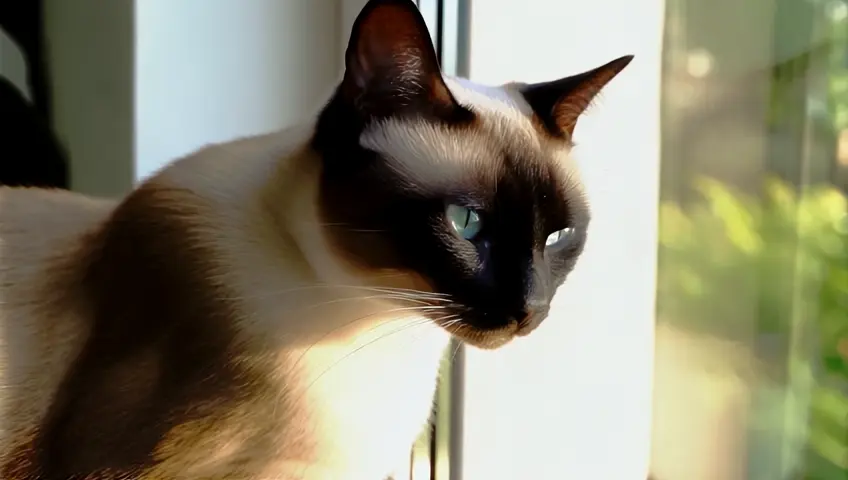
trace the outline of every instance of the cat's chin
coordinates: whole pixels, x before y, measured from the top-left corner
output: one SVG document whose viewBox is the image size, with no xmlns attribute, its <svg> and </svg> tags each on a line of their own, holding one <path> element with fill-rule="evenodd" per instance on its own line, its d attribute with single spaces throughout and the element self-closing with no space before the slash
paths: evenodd
<svg viewBox="0 0 848 480">
<path fill-rule="evenodd" d="M 511 342 L 517 335 L 519 328 L 517 322 L 511 322 L 505 326 L 494 328 L 481 328 L 465 323 L 458 323 L 450 325 L 443 325 L 443 327 L 456 338 L 464 343 L 480 349 L 490 350 L 499 348 Z"/>
</svg>

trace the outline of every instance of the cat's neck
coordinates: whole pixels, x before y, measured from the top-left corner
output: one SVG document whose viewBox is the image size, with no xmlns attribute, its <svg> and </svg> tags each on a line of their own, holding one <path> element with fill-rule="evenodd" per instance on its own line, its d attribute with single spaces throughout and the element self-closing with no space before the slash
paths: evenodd
<svg viewBox="0 0 848 480">
<path fill-rule="evenodd" d="M 367 330 L 376 335 L 375 325 L 387 319 L 373 312 L 391 310 L 395 307 L 379 299 L 383 287 L 416 289 L 416 280 L 394 272 L 364 272 L 356 269 L 335 253 L 324 232 L 328 226 L 321 219 L 318 199 L 322 160 L 309 146 L 312 130 L 311 124 L 269 134 L 250 137 L 207 147 L 172 164 L 147 182 L 139 189 L 163 189 L 179 195 L 180 208 L 193 203 L 192 229 L 200 234 L 186 233 L 207 245 L 213 272 L 227 272 L 214 280 L 238 302 L 242 311 L 239 333 L 254 338 L 276 339 L 293 338 L 312 338 L 321 331 L 338 329 L 339 339 L 354 337 Z M 350 322 L 349 328 L 343 329 L 327 322 Z M 363 318 L 353 323 L 354 314 Z M 126 202 L 136 201 L 131 194 Z"/>
<path fill-rule="evenodd" d="M 273 240 L 280 249 L 284 249 L 289 260 L 295 260 L 293 254 L 299 253 L 308 268 L 297 269 L 302 277 L 291 281 L 320 282 L 357 282 L 356 276 L 351 274 L 330 255 L 322 230 L 317 200 L 321 167 L 320 157 L 308 146 L 313 130 L 313 124 L 305 124 L 274 133 L 248 137 L 206 147 L 176 162 L 151 180 L 154 185 L 175 186 L 189 189 L 213 205 L 218 228 L 224 236 L 243 237 L 245 225 L 261 226 L 276 236 Z"/>
</svg>

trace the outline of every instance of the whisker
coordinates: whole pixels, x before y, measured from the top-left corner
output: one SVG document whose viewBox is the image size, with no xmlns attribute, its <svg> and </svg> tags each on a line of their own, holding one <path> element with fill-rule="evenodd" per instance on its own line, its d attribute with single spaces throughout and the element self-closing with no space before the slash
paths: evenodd
<svg viewBox="0 0 848 480">
<path fill-rule="evenodd" d="M 402 307 L 393 309 L 376 311 L 364 316 L 358 317 L 334 328 L 325 333 L 320 337 L 310 344 L 310 346 L 299 355 L 292 366 L 289 370 L 291 372 L 295 371 L 308 353 L 323 340 L 335 333 L 359 321 L 364 320 L 372 316 L 405 311 L 438 310 L 443 310 L 447 307 L 435 306 L 429 306 L 419 307 Z M 371 332 L 389 323 L 402 320 L 408 320 L 408 317 L 399 317 L 384 321 L 368 329 L 365 333 Z M 432 321 L 426 317 L 422 323 L 426 323 Z"/>
<path fill-rule="evenodd" d="M 408 304 L 414 304 L 411 308 L 442 309 L 446 309 L 452 306 L 449 304 L 439 304 L 435 302 L 413 298 L 400 294 L 380 294 L 378 295 L 359 296 L 349 297 L 337 298 L 306 305 L 295 305 L 290 308 L 277 310 L 277 314 L 282 315 L 298 315 L 324 306 L 346 302 L 350 302 L 374 300 L 382 300 L 398 302 L 404 302 Z M 242 317 L 244 319 L 252 318 L 260 314 L 253 310 Z M 398 310 L 383 310 L 383 312 L 394 311 Z M 378 314 L 382 311 L 378 311 L 371 314 Z M 358 320 L 368 317 L 363 317 L 352 321 Z"/>
<path fill-rule="evenodd" d="M 462 346 L 464 344 L 460 341 L 456 341 L 456 346 L 450 358 L 450 362 L 452 363 L 454 361 L 459 350 Z"/>
<path fill-rule="evenodd" d="M 446 293 L 432 292 L 427 292 L 415 289 L 404 288 L 398 287 L 374 287 L 379 288 L 386 289 L 394 291 L 402 291 L 412 293 L 420 294 L 424 294 L 429 296 L 446 297 L 450 297 L 451 295 Z"/>
<path fill-rule="evenodd" d="M 304 390 L 304 394 L 319 380 L 327 373 L 342 362 L 358 352 L 380 340 L 387 338 L 390 336 L 414 327 L 419 327 L 431 322 L 429 319 L 417 321 L 399 328 L 373 339 L 349 352 L 341 358 L 334 362 L 313 380 Z"/>
<path fill-rule="evenodd" d="M 457 314 L 453 314 L 442 318 L 435 320 L 440 326 L 445 327 L 449 327 L 453 325 L 462 321 L 461 315 Z"/>
<path fill-rule="evenodd" d="M 428 302 L 421 300 L 407 297 L 400 295 L 395 295 L 386 294 L 382 295 L 373 295 L 362 297 L 348 297 L 335 299 L 317 303 L 303 307 L 303 310 L 308 310 L 325 306 L 348 301 L 361 301 L 381 299 L 382 300 L 401 300 L 427 306 L 431 306 Z"/>
<path fill-rule="evenodd" d="M 321 289 L 346 289 L 367 291 L 381 293 L 401 294 L 406 295 L 410 298 L 425 299 L 436 301 L 449 301 L 449 295 L 445 294 L 395 287 L 379 287 L 348 285 L 322 284 L 314 284 L 301 286 L 270 293 L 244 296 L 232 298 L 224 298 L 228 300 L 260 299 L 292 293 L 298 293 L 306 291 Z"/>
<path fill-rule="evenodd" d="M 311 382 L 307 386 L 304 390 L 304 395 L 308 392 L 311 387 L 315 385 L 322 377 L 345 360 L 349 359 L 353 355 L 378 341 L 400 332 L 413 328 L 422 326 L 432 322 L 438 323 L 447 320 L 457 322 L 461 321 L 460 315 L 452 314 L 432 320 L 427 318 L 412 322 L 378 337 L 358 347 L 331 364 Z M 414 337 L 410 343 L 414 343 L 419 337 Z M 458 344 L 453 356 L 455 356 L 460 344 Z M 386 325 L 384 323 L 379 326 Z"/>
</svg>

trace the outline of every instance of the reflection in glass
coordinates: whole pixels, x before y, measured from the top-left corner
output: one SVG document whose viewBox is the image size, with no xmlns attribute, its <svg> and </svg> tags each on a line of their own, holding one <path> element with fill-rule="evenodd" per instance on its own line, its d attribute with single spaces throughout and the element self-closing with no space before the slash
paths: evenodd
<svg viewBox="0 0 848 480">
<path fill-rule="evenodd" d="M 663 107 L 663 131 L 652 466 L 654 480 L 834 480 L 848 478 L 848 189 L 848 4 L 838 0 L 751 0 L 669 0 L 667 4 Z"/>
</svg>

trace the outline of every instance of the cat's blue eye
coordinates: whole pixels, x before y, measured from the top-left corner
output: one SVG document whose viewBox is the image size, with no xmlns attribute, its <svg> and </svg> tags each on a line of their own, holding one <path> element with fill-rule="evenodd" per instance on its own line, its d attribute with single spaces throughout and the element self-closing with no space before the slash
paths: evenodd
<svg viewBox="0 0 848 480">
<path fill-rule="evenodd" d="M 456 233 L 467 240 L 471 240 L 478 235 L 482 227 L 482 222 L 478 213 L 472 209 L 453 204 L 449 204 L 446 208 L 446 215 L 449 223 Z"/>
<path fill-rule="evenodd" d="M 549 235 L 546 240 L 546 247 L 551 247 L 559 245 L 565 243 L 571 236 L 573 232 L 573 228 L 568 227 L 554 232 Z"/>
</svg>

